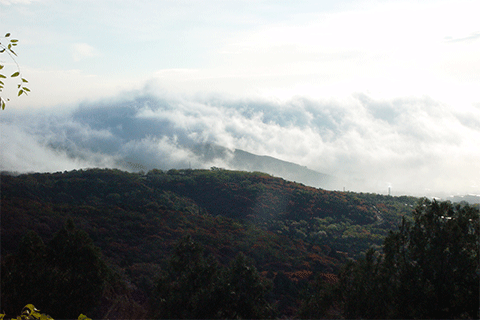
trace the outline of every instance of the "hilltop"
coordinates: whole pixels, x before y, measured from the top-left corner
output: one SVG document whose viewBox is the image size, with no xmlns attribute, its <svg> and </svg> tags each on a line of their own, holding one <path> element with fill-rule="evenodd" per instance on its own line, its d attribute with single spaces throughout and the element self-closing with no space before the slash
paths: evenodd
<svg viewBox="0 0 480 320">
<path fill-rule="evenodd" d="M 327 276 L 337 273 L 341 265 L 348 260 L 358 258 L 370 247 L 379 248 L 386 234 L 396 228 L 402 216 L 409 216 L 418 198 L 404 196 L 397 197 L 358 193 L 329 191 L 310 187 L 258 172 L 231 171 L 213 168 L 212 170 L 152 170 L 147 173 L 131 173 L 118 170 L 104 169 L 77 170 L 60 173 L 38 173 L 15 175 L 2 174 L 1 185 L 2 215 L 2 258 L 15 251 L 21 238 L 30 230 L 37 232 L 44 241 L 50 240 L 68 218 L 72 218 L 76 226 L 86 232 L 100 249 L 107 262 L 131 285 L 130 289 L 138 304 L 145 306 L 154 282 L 172 252 L 175 243 L 184 235 L 189 235 L 225 265 L 241 252 L 255 261 L 255 266 L 263 276 L 273 281 L 274 285 L 270 299 L 278 304 L 281 314 L 292 316 L 296 310 L 302 289 L 319 274 Z M 278 282 L 278 274 L 286 275 L 287 284 Z"/>
</svg>

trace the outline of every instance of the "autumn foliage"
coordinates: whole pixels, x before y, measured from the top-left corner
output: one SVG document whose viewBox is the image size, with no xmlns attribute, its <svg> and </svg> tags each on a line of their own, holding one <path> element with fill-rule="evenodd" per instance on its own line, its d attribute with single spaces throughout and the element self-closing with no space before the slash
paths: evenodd
<svg viewBox="0 0 480 320">
<path fill-rule="evenodd" d="M 145 174 L 106 169 L 91 169 L 66 172 L 13 175 L 4 173 L 1 177 L 2 225 L 2 264 L 10 263 L 15 272 L 20 272 L 20 267 L 12 262 L 22 246 L 20 241 L 31 232 L 35 232 L 39 246 L 53 246 L 57 233 L 65 228 L 66 221 L 70 218 L 78 229 L 88 236 L 111 271 L 110 281 L 105 282 L 96 309 L 100 315 L 120 315 L 131 318 L 145 317 L 149 308 L 150 298 L 157 287 L 157 280 L 167 269 L 176 244 L 183 237 L 188 235 L 222 266 L 227 267 L 240 252 L 253 261 L 257 271 L 274 285 L 266 296 L 268 303 L 278 310 L 277 316 L 294 316 L 300 305 L 302 294 L 320 273 L 330 281 L 349 258 L 357 259 L 371 247 L 380 249 L 386 234 L 397 227 L 403 215 L 410 220 L 412 210 L 418 199 L 411 197 L 395 197 L 347 192 L 336 192 L 313 188 L 260 173 L 220 170 L 153 170 Z M 10 299 L 4 296 L 1 308 L 11 308 L 4 304 Z"/>
</svg>

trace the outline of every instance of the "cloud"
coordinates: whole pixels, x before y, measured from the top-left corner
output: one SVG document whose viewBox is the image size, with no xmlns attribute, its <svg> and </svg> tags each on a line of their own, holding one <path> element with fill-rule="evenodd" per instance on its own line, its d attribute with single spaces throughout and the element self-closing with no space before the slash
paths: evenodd
<svg viewBox="0 0 480 320">
<path fill-rule="evenodd" d="M 444 38 L 446 42 L 458 42 L 471 41 L 478 40 L 476 39 L 480 38 L 480 32 L 474 32 L 469 35 L 465 36 L 459 37 L 454 38 L 450 36 L 448 36 Z"/>
<path fill-rule="evenodd" d="M 0 4 L 5 5 L 25 4 L 29 4 L 33 2 L 39 1 L 41 0 L 0 0 Z"/>
<path fill-rule="evenodd" d="M 71 150 L 50 144 L 49 139 L 42 138 L 36 134 L 30 132 L 24 127 L 17 124 L 8 124 L 2 123 L 1 139 L 2 153 L 0 156 L 1 169 L 5 170 L 21 172 L 48 172 L 70 170 L 82 168 L 97 167 L 113 167 L 115 163 L 112 158 L 107 155 L 86 150 L 82 153 L 77 150 Z"/>
<path fill-rule="evenodd" d="M 232 168 L 228 150 L 240 149 L 259 155 L 267 155 L 306 166 L 311 169 L 336 176 L 346 181 L 348 190 L 384 192 L 389 185 L 394 193 L 425 194 L 428 190 L 450 192 L 479 192 L 480 171 L 478 142 L 480 135 L 480 108 L 471 108 L 468 112 L 456 110 L 429 98 L 408 98 L 381 100 L 362 94 L 353 95 L 346 99 L 317 100 L 300 97 L 285 101 L 262 98 L 247 98 L 235 99 L 223 96 L 196 97 L 153 95 L 145 93 L 133 93 L 119 98 L 83 104 L 72 111 L 57 114 L 44 111 L 20 114 L 12 112 L 2 117 L 2 152 L 1 168 L 5 170 L 36 171 L 66 170 L 77 167 L 102 166 L 131 169 L 207 168 L 214 166 Z M 225 146 L 227 151 L 213 151 L 204 146 Z"/>
<path fill-rule="evenodd" d="M 90 45 L 86 43 L 76 43 L 71 46 L 72 56 L 73 60 L 76 62 L 89 58 L 94 57 L 99 55 L 98 51 L 93 47 Z"/>
</svg>

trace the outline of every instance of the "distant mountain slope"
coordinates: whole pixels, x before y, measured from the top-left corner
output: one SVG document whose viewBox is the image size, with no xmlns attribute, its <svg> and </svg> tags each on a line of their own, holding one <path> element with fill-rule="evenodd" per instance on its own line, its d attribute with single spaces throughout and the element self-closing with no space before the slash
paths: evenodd
<svg viewBox="0 0 480 320">
<path fill-rule="evenodd" d="M 294 163 L 285 161 L 269 156 L 256 155 L 236 148 L 233 152 L 226 148 L 219 146 L 208 144 L 194 146 L 193 150 L 196 154 L 202 157 L 204 161 L 216 161 L 222 163 L 230 169 L 235 170 L 264 172 L 290 181 L 297 182 L 314 187 L 331 190 L 340 190 L 345 185 L 336 177 L 315 171 Z"/>
<path fill-rule="evenodd" d="M 291 162 L 281 160 L 268 156 L 260 156 L 237 149 L 234 152 L 234 156 L 231 163 L 235 169 L 242 170 L 265 172 L 290 181 L 299 182 L 309 186 L 318 187 L 325 189 L 340 189 L 339 185 L 340 181 L 332 176 L 315 171 Z"/>
<path fill-rule="evenodd" d="M 458 195 L 446 197 L 446 199 L 451 201 L 460 203 L 461 202 L 466 202 L 472 204 L 480 204 L 480 195 L 470 194 L 468 195 L 461 195 L 463 196 Z"/>
</svg>

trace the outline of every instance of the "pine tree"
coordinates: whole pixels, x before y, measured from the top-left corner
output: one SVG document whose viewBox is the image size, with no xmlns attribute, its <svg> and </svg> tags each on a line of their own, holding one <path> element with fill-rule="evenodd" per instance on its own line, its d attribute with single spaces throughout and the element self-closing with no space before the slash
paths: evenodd
<svg viewBox="0 0 480 320">
<path fill-rule="evenodd" d="M 86 232 L 78 229 L 74 226 L 73 222 L 70 218 L 66 224 L 53 238 L 48 245 L 47 260 L 50 266 L 49 275 L 52 283 L 50 283 L 52 290 L 49 290 L 49 298 L 51 310 L 55 310 L 56 317 L 61 318 L 70 318 L 75 315 L 83 312 L 95 316 L 99 316 L 96 309 L 100 304 L 105 283 L 110 274 L 109 270 L 105 263 L 102 259 L 98 248 L 94 246 L 93 242 Z"/>
<path fill-rule="evenodd" d="M 46 246 L 38 234 L 33 231 L 29 231 L 23 237 L 20 242 L 17 253 L 6 257 L 2 262 L 1 282 L 2 310 L 9 314 L 15 314 L 27 304 L 34 301 L 39 306 L 45 306 L 48 302 L 45 288 L 48 288 L 46 261 Z"/>
<path fill-rule="evenodd" d="M 272 284 L 261 278 L 261 277 L 254 265 L 253 261 L 248 259 L 243 253 L 239 253 L 231 263 L 224 277 L 224 285 L 222 289 L 224 291 L 221 314 L 223 318 L 236 319 L 263 319 L 273 317 L 273 310 L 266 300 L 265 296 L 271 288 Z"/>
<path fill-rule="evenodd" d="M 160 276 L 151 303 L 151 314 L 153 318 L 173 318 L 180 319 L 217 318 L 219 291 L 218 292 L 221 274 L 221 269 L 216 260 L 211 257 L 206 258 L 202 247 L 188 236 L 181 239 L 177 244 L 174 253 L 170 259 L 167 270 Z"/>
<path fill-rule="evenodd" d="M 78 314 L 85 313 L 98 317 L 97 308 L 100 304 L 104 285 L 111 273 L 101 257 L 99 249 L 95 247 L 88 234 L 74 227 L 73 221 L 69 219 L 64 227 L 56 233 L 50 242 L 46 246 L 36 232 L 30 231 L 22 239 L 19 246 L 18 252 L 8 257 L 2 263 L 2 309 L 9 313 L 13 314 L 29 303 L 41 309 L 56 315 L 54 317 L 66 319 L 75 318 Z"/>
<path fill-rule="evenodd" d="M 243 254 L 239 254 L 230 264 L 229 268 L 222 267 L 213 256 L 205 256 L 203 248 L 190 237 L 186 236 L 179 241 L 165 271 L 159 278 L 151 303 L 151 318 L 199 319 L 214 318 L 220 319 L 225 318 L 266 318 L 272 315 L 271 309 L 264 297 L 270 288 L 263 280 L 254 266 L 253 262 L 247 259 Z"/>
<path fill-rule="evenodd" d="M 463 318 L 479 318 L 480 269 L 478 252 L 480 231 L 479 210 L 467 205 L 454 205 L 449 202 L 439 202 L 422 199 L 413 213 L 413 221 L 402 220 L 398 230 L 389 234 L 384 242 L 382 255 L 369 250 L 364 258 L 347 264 L 340 274 L 337 287 L 326 295 L 318 294 L 307 302 L 311 305 L 320 305 L 319 312 L 326 310 L 325 304 L 340 303 L 343 310 L 343 316 L 347 318 L 431 318 L 440 319 Z M 319 318 L 325 314 L 316 314 Z"/>
</svg>

